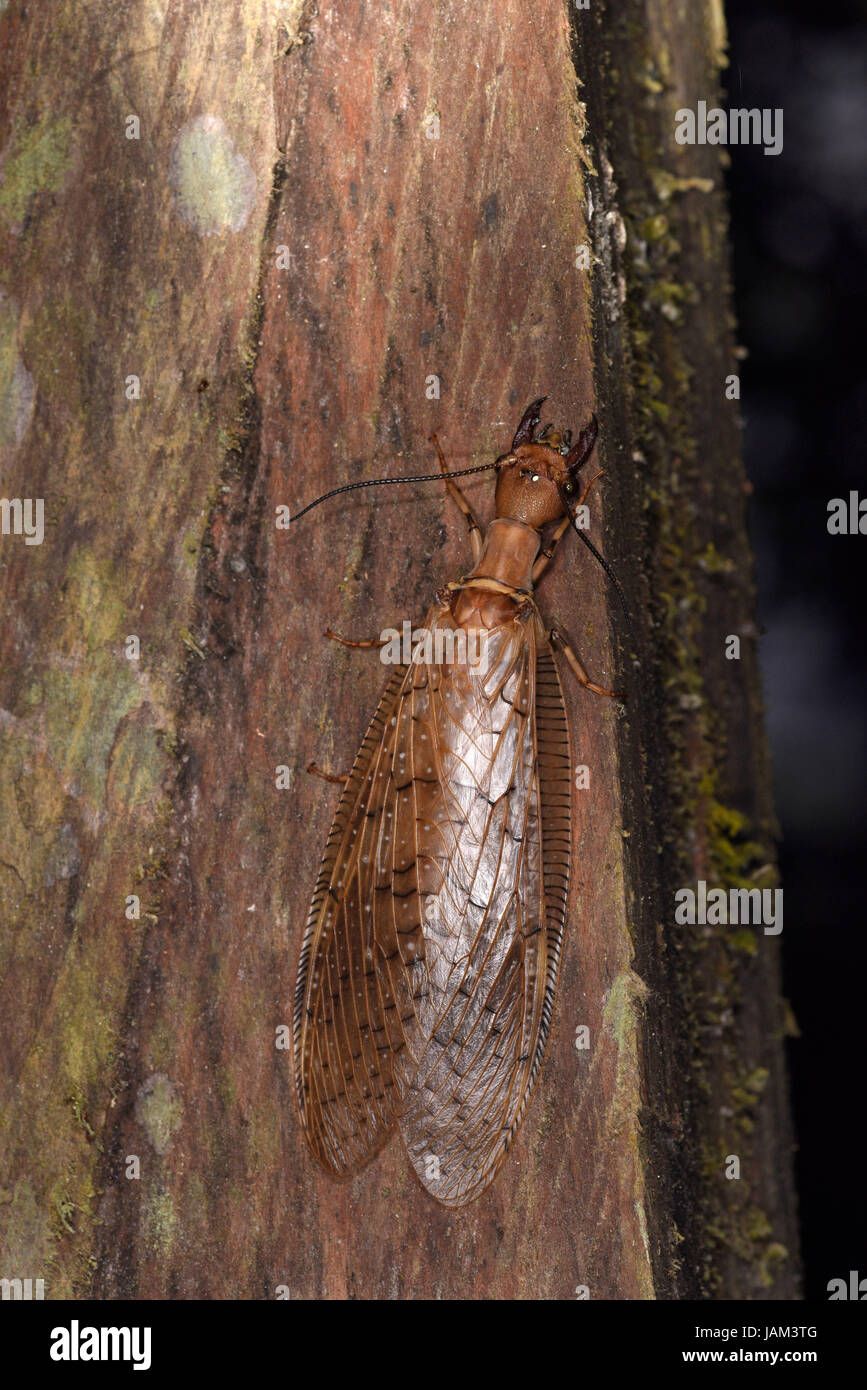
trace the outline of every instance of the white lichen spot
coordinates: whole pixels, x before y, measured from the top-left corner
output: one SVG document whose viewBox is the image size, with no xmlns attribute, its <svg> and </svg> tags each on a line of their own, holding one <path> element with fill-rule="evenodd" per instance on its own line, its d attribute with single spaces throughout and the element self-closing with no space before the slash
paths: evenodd
<svg viewBox="0 0 867 1390">
<path fill-rule="evenodd" d="M 213 235 L 228 231 L 239 232 L 248 220 L 256 195 L 256 179 L 248 160 L 236 151 L 233 140 L 221 118 L 209 114 L 192 119 L 181 129 L 174 143 L 171 156 L 170 179 L 179 213 L 200 235 Z"/>
<path fill-rule="evenodd" d="M 81 864 L 81 853 L 71 824 L 67 822 L 60 827 L 48 852 L 44 872 L 44 882 L 46 887 L 51 887 L 56 883 L 70 878 L 78 874 Z"/>
<path fill-rule="evenodd" d="M 156 1152 L 161 1155 L 165 1154 L 171 1143 L 172 1137 L 182 1122 L 182 1105 L 176 1088 L 166 1074 L 154 1073 L 138 1089 L 135 1108 L 136 1119 L 143 1125 Z"/>
</svg>

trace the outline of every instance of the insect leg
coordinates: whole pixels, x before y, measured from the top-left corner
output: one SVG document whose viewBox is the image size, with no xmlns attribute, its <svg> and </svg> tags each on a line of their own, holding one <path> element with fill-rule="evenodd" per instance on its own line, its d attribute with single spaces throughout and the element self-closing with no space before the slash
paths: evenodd
<svg viewBox="0 0 867 1390">
<path fill-rule="evenodd" d="M 534 584 L 545 571 L 553 558 L 557 545 L 572 524 L 571 518 L 567 516 L 563 518 L 555 530 L 547 547 L 542 549 L 539 556 L 533 565 L 532 578 Z"/>
<path fill-rule="evenodd" d="M 532 572 L 532 577 L 534 584 L 547 568 L 554 554 L 557 545 L 566 531 L 570 529 L 573 520 L 567 515 L 558 525 L 547 548 L 542 550 L 534 565 Z M 583 505 L 593 484 L 603 474 L 604 470 L 599 470 L 588 482 L 577 504 L 579 506 Z"/>
<path fill-rule="evenodd" d="M 574 674 L 582 686 L 595 693 L 617 699 L 624 699 L 622 695 L 604 688 L 589 679 L 586 671 L 577 656 L 556 627 L 552 627 L 549 633 L 549 639 L 555 648 L 561 650 Z"/>
<path fill-rule="evenodd" d="M 328 774 L 322 770 L 313 762 L 308 764 L 306 771 L 311 774 L 316 775 L 329 782 L 345 785 L 349 779 L 349 774 L 337 775 Z"/>
<path fill-rule="evenodd" d="M 382 648 L 389 639 L 382 639 L 354 640 L 345 638 L 326 627 L 325 636 L 347 647 L 354 648 Z M 326 772 L 319 768 L 314 761 L 307 765 L 307 772 L 320 777 L 328 782 L 345 785 L 349 779 L 349 774 L 334 775 Z"/>
<path fill-rule="evenodd" d="M 577 505 L 579 506 L 583 505 L 593 484 L 602 476 L 605 470 L 601 469 L 589 479 Z"/>
<path fill-rule="evenodd" d="M 482 553 L 483 534 L 471 508 L 459 487 L 450 478 L 444 478 L 447 489 L 467 521 L 472 549 L 474 562 L 478 562 Z M 449 471 L 437 436 L 433 435 L 430 440 L 435 446 L 437 451 L 441 469 L 444 475 Z"/>
<path fill-rule="evenodd" d="M 347 647 L 358 648 L 380 648 L 385 645 L 389 639 L 385 638 L 381 638 L 361 640 L 355 640 L 347 639 L 331 630 L 330 628 L 325 628 L 325 636 Z"/>
</svg>

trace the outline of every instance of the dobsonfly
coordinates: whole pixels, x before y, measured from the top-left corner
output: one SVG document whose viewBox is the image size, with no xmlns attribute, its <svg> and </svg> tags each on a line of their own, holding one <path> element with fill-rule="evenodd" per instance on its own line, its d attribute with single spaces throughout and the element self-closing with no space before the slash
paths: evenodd
<svg viewBox="0 0 867 1390">
<path fill-rule="evenodd" d="M 477 1198 L 494 1179 L 519 1128 L 539 1074 L 552 1017 L 565 922 L 571 847 L 571 751 L 565 704 L 553 652 L 559 648 L 582 687 L 618 698 L 592 681 L 556 626 L 547 631 L 532 593 L 563 535 L 572 525 L 621 590 L 608 565 L 580 529 L 572 508 L 580 469 L 593 450 L 598 430 L 595 415 L 572 446 L 571 435 L 538 428 L 544 396 L 525 411 L 507 454 L 484 466 L 449 472 L 436 436 L 440 475 L 349 484 L 325 495 L 391 481 L 428 481 L 441 475 L 468 527 L 475 568 L 437 593 L 424 630 L 454 640 L 460 632 L 484 637 L 477 664 L 418 650 L 391 674 L 353 766 L 344 783 L 313 896 L 299 960 L 294 1011 L 295 1083 L 302 1128 L 313 1157 L 333 1176 L 353 1175 L 377 1153 L 396 1127 L 423 1187 L 444 1205 L 457 1208 Z M 495 516 L 484 533 L 454 477 L 496 468 Z M 379 646 L 381 641 L 352 642 L 328 630 L 327 635 L 349 646 Z M 555 527 L 544 547 L 542 527 Z M 582 506 L 597 473 L 577 501 Z"/>
</svg>

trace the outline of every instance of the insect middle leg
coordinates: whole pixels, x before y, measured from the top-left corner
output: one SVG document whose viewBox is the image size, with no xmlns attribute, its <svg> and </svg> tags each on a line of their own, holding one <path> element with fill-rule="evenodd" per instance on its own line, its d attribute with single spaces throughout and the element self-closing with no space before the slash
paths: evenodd
<svg viewBox="0 0 867 1390">
<path fill-rule="evenodd" d="M 354 648 L 382 648 L 388 639 L 379 638 L 375 639 L 357 640 L 347 639 L 334 632 L 329 628 L 325 628 L 325 636 L 347 647 Z M 307 765 L 307 772 L 331 783 L 346 785 L 349 777 L 349 773 L 337 775 L 328 773 L 318 767 L 314 761 Z"/>
<path fill-rule="evenodd" d="M 350 648 L 380 648 L 384 646 L 389 639 L 385 638 L 380 638 L 360 640 L 356 640 L 348 639 L 336 633 L 327 627 L 324 635 L 328 638 Z"/>
<path fill-rule="evenodd" d="M 344 785 L 348 782 L 350 773 L 340 775 L 330 774 L 319 768 L 315 762 L 310 762 L 307 766 L 306 770 L 309 774 L 316 775 L 325 780 L 331 783 Z"/>
<path fill-rule="evenodd" d="M 447 489 L 467 521 L 474 562 L 478 563 L 482 553 L 483 543 L 483 535 L 482 530 L 470 506 L 459 487 L 450 478 L 443 476 Z M 430 440 L 436 448 L 442 473 L 446 475 L 448 471 L 447 464 L 437 436 L 433 435 Z"/>
<path fill-rule="evenodd" d="M 557 628 L 553 626 L 549 633 L 549 639 L 554 647 L 562 652 L 569 666 L 582 686 L 595 693 L 615 699 L 624 699 L 622 695 L 602 687 L 590 679 L 585 669 L 574 651 Z"/>
</svg>

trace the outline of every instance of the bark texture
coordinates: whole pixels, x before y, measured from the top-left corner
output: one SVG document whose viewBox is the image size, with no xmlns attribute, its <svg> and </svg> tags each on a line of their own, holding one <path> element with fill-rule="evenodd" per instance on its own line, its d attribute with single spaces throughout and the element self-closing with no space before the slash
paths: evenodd
<svg viewBox="0 0 867 1390">
<path fill-rule="evenodd" d="M 0 14 L 0 420 L 4 495 L 45 498 L 45 543 L 1 536 L 0 889 L 0 1276 L 46 1278 L 48 1297 L 298 1298 L 564 1298 L 795 1297 L 797 1266 L 776 942 L 753 929 L 675 926 L 675 888 L 772 884 L 774 830 L 762 729 L 736 402 L 725 399 L 725 377 L 735 371 L 721 152 L 674 144 L 674 110 L 717 97 L 725 34 L 719 1 L 631 0 L 574 9 L 561 1 L 319 6 L 294 0 L 235 3 L 26 7 L 14 0 Z M 457 1214 L 438 1207 L 419 1187 L 397 1141 L 348 1184 L 331 1181 L 312 1164 L 298 1129 L 286 1036 L 303 921 L 335 802 L 334 789 L 304 773 L 309 760 L 347 770 L 384 682 L 375 653 L 343 653 L 321 637 L 326 626 L 363 638 L 424 614 L 436 589 L 468 567 L 465 526 L 438 485 L 356 492 L 281 530 L 276 512 L 363 477 L 431 472 L 433 429 L 455 468 L 488 461 L 506 448 L 525 404 L 544 393 L 561 428 L 600 413 L 603 478 L 589 533 L 622 573 L 637 632 L 637 663 L 603 573 L 577 541 L 564 543 L 537 596 L 598 680 L 627 689 L 627 713 L 565 681 L 576 763 L 590 768 L 590 791 L 575 791 L 573 890 L 554 1032 L 532 1107 L 501 1177 L 479 1202 Z M 487 518 L 491 481 L 483 474 L 465 492 Z M 742 635 L 742 659 L 725 660 L 725 635 Z M 726 1156 L 740 1156 L 741 1178 L 725 1179 Z"/>
</svg>

